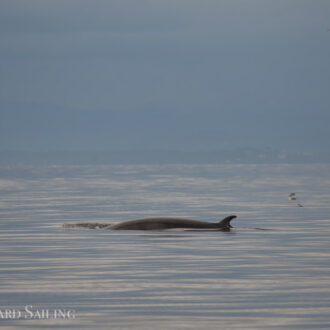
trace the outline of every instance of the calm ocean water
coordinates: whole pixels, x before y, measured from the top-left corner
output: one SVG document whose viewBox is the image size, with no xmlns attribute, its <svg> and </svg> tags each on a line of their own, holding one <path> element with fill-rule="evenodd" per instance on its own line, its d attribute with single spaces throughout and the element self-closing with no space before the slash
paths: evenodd
<svg viewBox="0 0 330 330">
<path fill-rule="evenodd" d="M 144 329 L 316 329 L 330 328 L 330 165 L 221 165 L 51 166 L 30 167 L 23 166 L 0 167 L 0 218 L 0 326 L 9 329 L 85 328 Z M 152 216 L 176 216 L 208 221 L 218 221 L 231 213 L 239 216 L 232 223 L 235 228 L 230 232 L 189 232 L 177 231 L 151 232 L 74 229 L 66 230 L 62 228 L 62 223 L 91 222 L 116 222 Z M 288 201 L 289 192 L 296 192 L 297 201 Z"/>
</svg>

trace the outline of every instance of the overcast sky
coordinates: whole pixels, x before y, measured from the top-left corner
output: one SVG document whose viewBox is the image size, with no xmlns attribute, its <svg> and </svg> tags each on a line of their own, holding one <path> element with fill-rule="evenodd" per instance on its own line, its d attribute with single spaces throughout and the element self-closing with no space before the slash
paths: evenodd
<svg viewBox="0 0 330 330">
<path fill-rule="evenodd" d="M 312 151 L 328 150 L 330 143 L 330 1 L 325 0 L 67 0 L 0 0 L 0 149 L 34 150 L 215 150 L 242 147 L 272 148 L 285 150 Z"/>
</svg>

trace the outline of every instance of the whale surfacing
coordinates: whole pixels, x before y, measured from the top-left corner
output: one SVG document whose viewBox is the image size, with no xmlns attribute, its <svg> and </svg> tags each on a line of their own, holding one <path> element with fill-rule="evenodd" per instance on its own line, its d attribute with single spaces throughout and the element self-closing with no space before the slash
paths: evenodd
<svg viewBox="0 0 330 330">
<path fill-rule="evenodd" d="M 155 218 L 149 218 L 127 221 L 117 224 L 109 225 L 103 229 L 116 230 L 157 230 L 176 229 L 207 230 L 230 231 L 231 226 L 229 222 L 237 216 L 232 215 L 225 218 L 217 223 L 206 222 L 194 220 L 178 218 L 161 217 Z"/>
</svg>

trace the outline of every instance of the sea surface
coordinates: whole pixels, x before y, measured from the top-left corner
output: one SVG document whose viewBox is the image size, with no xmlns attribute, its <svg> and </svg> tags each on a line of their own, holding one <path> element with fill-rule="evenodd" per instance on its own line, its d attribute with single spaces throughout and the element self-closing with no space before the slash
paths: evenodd
<svg viewBox="0 0 330 330">
<path fill-rule="evenodd" d="M 311 165 L 177 165 L 29 166 L 24 164 L 0 167 L 0 327 L 10 329 L 157 329 L 330 329 L 330 165 L 315 164 Z M 236 215 L 231 232 L 145 231 L 113 231 L 98 229 L 64 229 L 61 224 L 88 222 L 112 223 L 140 218 L 158 216 L 174 216 L 216 222 L 232 213 Z M 296 200 L 287 199 L 290 192 L 296 192 Z"/>
</svg>

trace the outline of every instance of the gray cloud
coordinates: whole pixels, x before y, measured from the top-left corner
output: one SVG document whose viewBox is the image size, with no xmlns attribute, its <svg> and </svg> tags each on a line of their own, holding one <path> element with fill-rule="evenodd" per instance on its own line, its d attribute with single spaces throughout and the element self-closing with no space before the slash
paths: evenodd
<svg viewBox="0 0 330 330">
<path fill-rule="evenodd" d="M 257 145 L 297 148 L 326 148 L 329 140 L 329 81 L 330 35 L 327 30 L 330 26 L 328 15 L 330 3 L 321 1 L 294 0 L 264 1 L 251 0 L 223 1 L 172 0 L 162 1 L 145 0 L 137 1 L 27 1 L 3 0 L 0 5 L 0 73 L 1 137 L 0 148 L 25 148 L 28 144 L 40 148 L 74 148 L 93 147 L 126 148 L 131 145 L 137 148 L 217 148 L 222 146 Z M 64 132 L 65 139 L 58 135 L 59 130 Z"/>
</svg>

